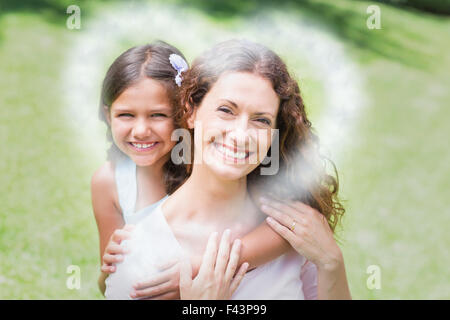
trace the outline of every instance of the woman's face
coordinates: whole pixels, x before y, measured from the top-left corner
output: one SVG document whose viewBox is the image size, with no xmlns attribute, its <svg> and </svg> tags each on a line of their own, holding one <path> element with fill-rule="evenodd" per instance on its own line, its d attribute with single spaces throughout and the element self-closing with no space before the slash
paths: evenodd
<svg viewBox="0 0 450 320">
<path fill-rule="evenodd" d="M 171 150 L 175 144 L 175 141 L 171 141 L 171 136 L 174 126 L 172 115 L 173 109 L 171 104 L 165 87 L 157 81 L 149 78 L 144 78 L 122 92 L 118 98 L 112 103 L 109 114 L 109 122 L 111 127 L 113 139 L 118 148 L 127 155 L 139 166 L 148 166 L 156 164 L 159 160 L 165 162 L 170 155 Z"/>
<path fill-rule="evenodd" d="M 244 177 L 257 167 L 264 158 L 271 144 L 271 129 L 275 128 L 276 120 L 279 104 L 279 98 L 273 89 L 270 81 L 256 74 L 240 72 L 232 72 L 221 75 L 203 99 L 201 104 L 194 112 L 188 122 L 190 127 L 195 129 L 195 159 L 203 155 L 202 162 L 214 173 L 227 180 L 234 180 Z M 198 148 L 199 128 L 202 136 L 202 149 Z"/>
</svg>

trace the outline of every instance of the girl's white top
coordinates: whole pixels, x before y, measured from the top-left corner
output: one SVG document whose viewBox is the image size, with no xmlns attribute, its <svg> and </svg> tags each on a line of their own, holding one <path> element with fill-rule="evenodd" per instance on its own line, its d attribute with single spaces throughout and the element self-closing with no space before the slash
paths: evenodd
<svg viewBox="0 0 450 320">
<path fill-rule="evenodd" d="M 137 186 L 136 165 L 129 157 L 124 157 L 115 164 L 115 178 L 119 201 L 123 216 L 126 224 L 131 224 L 139 226 L 139 222 L 147 216 L 164 200 L 169 196 L 166 196 L 157 202 L 135 212 L 135 210 L 137 199 Z M 119 297 L 115 296 L 113 292 L 130 292 L 131 288 L 122 288 L 121 283 L 128 283 L 123 281 L 123 278 L 113 274 L 108 276 L 105 282 L 106 286 L 105 297 L 108 299 L 119 299 Z M 138 250 L 134 250 L 133 254 L 127 255 L 127 259 L 133 260 L 133 256 L 137 257 L 148 258 L 145 253 L 139 254 Z M 119 270 L 123 270 L 120 263 L 117 266 Z M 126 246 L 128 241 L 123 241 L 122 245 Z M 147 266 L 147 261 L 148 260 L 140 262 Z M 111 284 L 116 289 L 111 292 Z M 117 286 L 117 281 L 119 281 L 119 286 Z M 139 249 L 139 245 L 135 247 Z M 158 236 L 156 232 L 155 236 Z"/>
<path fill-rule="evenodd" d="M 131 239 L 123 241 L 121 245 L 126 246 L 130 251 L 125 257 L 124 261 L 117 264 L 116 272 L 108 276 L 106 280 L 106 288 L 105 295 L 107 299 L 131 299 L 129 295 L 132 291 L 132 286 L 137 282 L 157 275 L 161 266 L 183 257 L 183 250 L 167 222 L 161 209 L 162 205 L 167 198 L 167 196 L 156 203 L 139 211 L 137 215 L 129 211 L 123 214 L 127 222 L 137 224 L 132 233 Z M 232 297 L 233 300 L 254 299 L 317 299 L 317 271 L 315 265 L 308 261 L 302 256 L 294 252 L 286 254 L 247 273 Z M 118 187 L 120 204 L 124 209 L 133 202 L 133 210 L 136 197 L 136 180 L 134 172 L 134 184 L 132 179 L 126 183 L 127 177 L 121 176 L 122 170 L 117 167 L 116 176 Z M 128 172 L 132 171 L 132 166 L 128 163 Z M 127 189 L 122 187 L 127 184 Z"/>
<path fill-rule="evenodd" d="M 136 212 L 135 210 L 137 199 L 137 186 L 136 165 L 129 157 L 125 157 L 115 164 L 115 177 L 118 196 L 124 219 L 126 224 L 136 224 L 149 214 L 154 209 L 168 196 L 166 196 L 158 201 Z"/>
</svg>

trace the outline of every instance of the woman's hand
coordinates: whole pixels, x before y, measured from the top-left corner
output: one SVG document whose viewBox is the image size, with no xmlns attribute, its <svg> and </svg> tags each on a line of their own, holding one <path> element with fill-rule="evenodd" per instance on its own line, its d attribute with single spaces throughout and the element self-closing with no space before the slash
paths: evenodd
<svg viewBox="0 0 450 320">
<path fill-rule="evenodd" d="M 323 270 L 332 271 L 339 267 L 343 264 L 343 259 L 341 251 L 333 237 L 333 233 L 325 217 L 316 210 L 309 206 L 300 202 L 290 202 L 287 204 L 272 200 L 261 198 L 261 208 L 264 213 L 268 214 L 267 223 L 278 233 L 287 240 L 296 251 L 315 264 L 319 270 Z"/>
<path fill-rule="evenodd" d="M 307 205 L 300 202 L 288 202 L 287 204 L 276 201 L 270 201 L 261 197 L 262 211 L 269 215 L 267 222 L 273 229 L 288 241 L 297 252 L 316 265 L 317 269 L 317 299 L 351 299 L 351 296 L 346 277 L 345 268 L 341 251 L 333 237 L 333 233 L 325 217 L 316 210 Z"/>
<path fill-rule="evenodd" d="M 107 245 L 103 256 L 102 261 L 101 271 L 107 274 L 115 273 L 116 269 L 115 263 L 123 261 L 123 255 L 128 252 L 124 247 L 120 245 L 122 241 L 130 238 L 131 231 L 134 229 L 134 225 L 126 225 L 121 229 L 116 229 L 111 236 L 109 241 Z"/>
<path fill-rule="evenodd" d="M 227 230 L 223 233 L 219 248 L 218 245 L 218 233 L 214 232 L 209 238 L 198 275 L 192 280 L 192 268 L 189 259 L 185 258 L 180 264 L 180 293 L 181 299 L 190 300 L 197 300 L 206 299 L 210 300 L 217 299 L 230 299 L 242 280 L 248 268 L 248 263 L 243 263 L 236 274 L 238 264 L 241 246 L 238 239 L 234 241 L 232 247 L 230 243 L 230 230 Z"/>
<path fill-rule="evenodd" d="M 158 275 L 152 277 L 138 282 L 133 286 L 134 290 L 130 295 L 133 298 L 137 298 L 147 300 L 171 300 L 180 299 L 179 281 L 180 277 L 180 264 L 178 260 L 175 260 L 159 266 L 158 268 L 160 272 Z M 192 265 L 194 277 L 198 273 L 201 261 L 201 257 L 194 257 Z"/>
</svg>

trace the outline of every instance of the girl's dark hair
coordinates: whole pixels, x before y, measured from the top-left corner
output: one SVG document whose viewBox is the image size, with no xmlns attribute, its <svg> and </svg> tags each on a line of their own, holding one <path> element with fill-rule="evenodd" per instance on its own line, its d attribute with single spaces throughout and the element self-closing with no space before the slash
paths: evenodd
<svg viewBox="0 0 450 320">
<path fill-rule="evenodd" d="M 334 168 L 335 177 L 326 173 L 326 158 L 319 153 L 319 138 L 314 134 L 303 103 L 298 84 L 290 75 L 285 64 L 279 56 L 265 46 L 244 40 L 230 40 L 217 45 L 200 56 L 194 61 L 191 67 L 183 76 L 180 98 L 181 107 L 175 116 L 175 122 L 178 127 L 187 128 L 186 122 L 193 110 L 199 106 L 205 96 L 221 75 L 227 72 L 246 72 L 256 74 L 270 81 L 280 101 L 276 126 L 279 131 L 279 169 L 277 174 L 272 176 L 259 174 L 262 164 L 248 175 L 248 185 L 251 192 L 253 186 L 265 193 L 280 199 L 299 200 L 318 210 L 327 220 L 333 232 L 345 211 L 337 196 L 339 185 L 337 171 L 334 163 L 329 160 Z M 187 175 L 191 172 L 192 165 L 187 165 Z"/>
<path fill-rule="evenodd" d="M 133 47 L 121 54 L 110 66 L 103 80 L 99 113 L 99 118 L 107 124 L 107 138 L 111 145 L 107 153 L 107 159 L 114 162 L 118 161 L 127 155 L 122 153 L 113 141 L 111 129 L 106 118 L 105 112 L 110 112 L 111 105 L 119 96 L 125 90 L 139 81 L 144 78 L 149 78 L 160 81 L 165 87 L 174 110 L 175 112 L 179 107 L 179 89 L 175 82 L 177 72 L 172 66 L 169 60 L 170 54 L 176 54 L 182 57 L 186 60 L 181 52 L 176 48 L 162 41 L 156 41 L 154 43 Z M 169 194 L 173 192 L 175 187 L 179 185 L 186 169 L 184 166 L 176 166 L 170 160 L 165 163 L 163 169 L 166 179 L 166 190 Z"/>
</svg>

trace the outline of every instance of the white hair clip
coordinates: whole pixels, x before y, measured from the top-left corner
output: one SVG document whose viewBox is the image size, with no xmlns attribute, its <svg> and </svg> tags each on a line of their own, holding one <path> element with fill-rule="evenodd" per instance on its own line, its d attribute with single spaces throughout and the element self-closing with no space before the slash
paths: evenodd
<svg viewBox="0 0 450 320">
<path fill-rule="evenodd" d="M 172 66 L 177 72 L 177 74 L 175 78 L 175 81 L 178 86 L 181 86 L 182 79 L 181 77 L 181 73 L 187 71 L 188 69 L 188 65 L 186 61 L 180 56 L 176 54 L 172 54 L 169 56 L 169 60 Z"/>
</svg>

